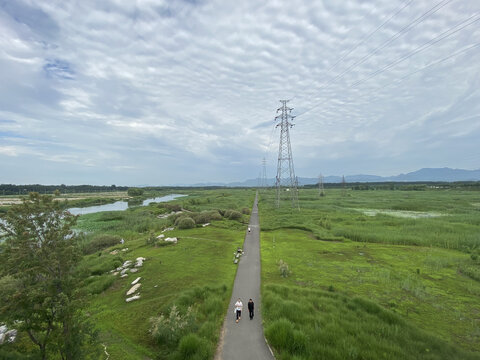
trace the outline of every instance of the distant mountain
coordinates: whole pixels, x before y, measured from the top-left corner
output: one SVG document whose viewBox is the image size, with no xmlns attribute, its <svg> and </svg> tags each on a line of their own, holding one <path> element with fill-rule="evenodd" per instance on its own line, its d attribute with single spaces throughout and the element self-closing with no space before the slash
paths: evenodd
<svg viewBox="0 0 480 360">
<path fill-rule="evenodd" d="M 346 183 L 363 182 L 414 182 L 423 181 L 444 182 L 467 181 L 480 181 L 480 169 L 476 170 L 470 170 L 446 168 L 423 168 L 419 170 L 405 174 L 401 174 L 394 176 L 385 177 L 374 175 L 368 175 L 362 174 L 345 176 Z M 249 179 L 242 182 L 220 183 L 196 184 L 192 186 L 216 186 L 239 187 L 252 187 L 259 186 L 259 179 Z M 318 184 L 318 177 L 314 178 L 299 177 L 298 180 L 299 185 Z M 323 180 L 326 183 L 338 183 L 342 182 L 342 176 L 325 176 Z M 266 180 L 269 187 L 275 185 L 275 179 L 271 178 Z"/>
<path fill-rule="evenodd" d="M 419 170 L 405 174 L 401 174 L 390 178 L 388 178 L 393 180 L 385 180 L 388 181 L 440 181 L 444 182 L 467 181 L 476 181 L 480 180 L 480 169 L 476 170 L 450 169 L 452 168 L 424 168 Z"/>
</svg>

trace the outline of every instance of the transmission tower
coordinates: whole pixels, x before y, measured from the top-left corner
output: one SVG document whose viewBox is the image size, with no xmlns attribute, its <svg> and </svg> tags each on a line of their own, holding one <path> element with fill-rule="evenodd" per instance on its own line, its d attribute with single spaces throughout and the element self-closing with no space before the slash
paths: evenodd
<svg viewBox="0 0 480 360">
<path fill-rule="evenodd" d="M 342 175 L 342 189 L 341 194 L 343 197 L 346 196 L 346 183 L 344 175 Z"/>
<path fill-rule="evenodd" d="M 277 113 L 281 111 L 280 115 L 276 116 L 275 120 L 280 122 L 275 126 L 280 128 L 280 137 L 278 157 L 276 183 L 276 202 L 277 208 L 280 207 L 281 198 L 287 197 L 286 193 L 291 198 L 292 206 L 293 207 L 299 208 L 298 201 L 298 197 L 297 178 L 295 177 L 293 161 L 290 141 L 289 130 L 294 125 L 290 122 L 294 117 L 289 113 L 294 109 L 286 107 L 288 100 L 280 100 L 282 106 L 277 109 Z"/>
<path fill-rule="evenodd" d="M 263 190 L 266 190 L 268 186 L 267 180 L 266 169 L 266 160 L 267 159 L 263 158 L 262 163 L 262 172 L 261 181 L 260 185 Z"/>
<path fill-rule="evenodd" d="M 321 173 L 319 176 L 319 195 L 320 197 L 324 197 L 325 195 L 323 179 L 323 175 Z"/>
</svg>

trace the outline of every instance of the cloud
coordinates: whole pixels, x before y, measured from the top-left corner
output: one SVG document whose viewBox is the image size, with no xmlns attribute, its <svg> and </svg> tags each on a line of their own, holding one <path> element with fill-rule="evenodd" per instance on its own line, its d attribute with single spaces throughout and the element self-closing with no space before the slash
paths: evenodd
<svg viewBox="0 0 480 360">
<path fill-rule="evenodd" d="M 0 131 L 3 135 L 0 162 L 16 153 L 32 171 L 21 172 L 15 166 L 0 175 L 0 182 L 38 182 L 37 177 L 52 183 L 77 183 L 76 179 L 107 184 L 160 184 L 208 181 L 233 181 L 258 175 L 261 158 L 266 156 L 274 168 L 278 143 L 278 130 L 274 130 L 278 99 L 289 98 L 297 116 L 291 135 L 298 176 L 315 176 L 319 173 L 333 174 L 340 169 L 347 175 L 361 171 L 388 175 L 442 163 L 442 157 L 431 151 L 429 145 L 450 146 L 451 158 L 456 154 L 458 168 L 475 166 L 473 159 L 462 161 L 462 152 L 476 146 L 473 139 L 480 134 L 478 123 L 480 96 L 478 89 L 479 67 L 473 59 L 479 56 L 480 46 L 443 61 L 439 61 L 475 43 L 480 36 L 479 26 L 467 27 L 423 51 L 395 63 L 438 35 L 480 11 L 480 4 L 473 2 L 450 2 L 406 31 L 400 32 L 434 5 L 427 3 L 412 2 L 400 11 L 404 4 L 382 1 L 362 2 L 351 0 L 341 2 L 213 1 L 67 1 L 26 0 L 14 2 L 0 1 L 0 77 L 5 85 L 0 90 L 0 120 Z M 451 142 L 453 138 L 464 143 L 457 149 Z M 395 65 L 374 75 L 390 63 Z"/>
</svg>

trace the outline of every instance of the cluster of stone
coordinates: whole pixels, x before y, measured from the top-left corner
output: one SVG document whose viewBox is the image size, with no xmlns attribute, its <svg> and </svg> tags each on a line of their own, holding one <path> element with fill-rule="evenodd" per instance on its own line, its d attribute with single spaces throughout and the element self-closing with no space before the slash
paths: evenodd
<svg viewBox="0 0 480 360">
<path fill-rule="evenodd" d="M 10 329 L 9 331 L 6 325 L 1 325 L 0 328 L 0 345 L 4 344 L 5 342 L 9 343 L 13 343 L 15 340 L 17 336 L 17 330 L 15 329 Z"/>
<path fill-rule="evenodd" d="M 128 276 L 128 273 L 134 273 L 138 272 L 138 268 L 143 266 L 143 262 L 147 259 L 143 257 L 139 257 L 137 258 L 136 258 L 134 267 L 132 267 L 133 265 L 133 261 L 129 260 L 125 261 L 122 266 L 110 271 L 114 276 L 120 274 L 120 277 L 123 278 Z"/>
<path fill-rule="evenodd" d="M 127 291 L 126 296 L 127 296 L 126 301 L 127 303 L 132 301 L 140 299 L 140 293 L 136 291 L 141 287 L 141 283 L 139 282 L 141 279 L 141 277 L 137 277 L 131 284 L 133 286 Z M 134 296 L 129 296 L 132 295 Z"/>
<path fill-rule="evenodd" d="M 112 251 L 109 253 L 112 255 L 117 255 L 119 252 L 119 250 L 117 249 Z M 129 250 L 128 248 L 124 248 L 120 250 L 123 252 L 125 252 Z"/>
<path fill-rule="evenodd" d="M 166 242 L 172 242 L 176 244 L 178 242 L 178 238 L 176 237 L 167 237 L 166 239 L 164 234 L 159 234 L 161 235 L 157 236 L 157 239 L 162 240 Z"/>
<path fill-rule="evenodd" d="M 183 211 L 176 211 L 178 212 L 173 211 L 172 212 L 165 214 L 158 215 L 157 218 L 161 219 L 165 219 L 169 217 L 170 216 L 183 213 Z"/>
</svg>

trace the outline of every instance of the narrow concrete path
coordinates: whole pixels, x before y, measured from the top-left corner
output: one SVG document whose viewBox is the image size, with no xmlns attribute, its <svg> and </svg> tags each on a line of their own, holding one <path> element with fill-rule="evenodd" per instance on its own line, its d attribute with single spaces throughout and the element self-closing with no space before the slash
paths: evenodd
<svg viewBox="0 0 480 360">
<path fill-rule="evenodd" d="M 216 358 L 218 360 L 242 360 L 247 359 L 266 360 L 270 360 L 274 359 L 265 341 L 263 330 L 261 312 L 260 285 L 261 272 L 260 253 L 260 231 L 257 202 L 259 197 L 257 193 L 253 206 L 249 224 L 251 231 L 246 233 L 243 247 L 244 253 L 239 262 L 230 303 L 224 323 L 222 339 L 220 342 Z M 234 305 L 239 297 L 243 303 L 243 308 L 241 320 L 237 323 L 235 322 Z M 251 297 L 255 305 L 255 315 L 253 320 L 249 319 L 247 304 Z"/>
</svg>

